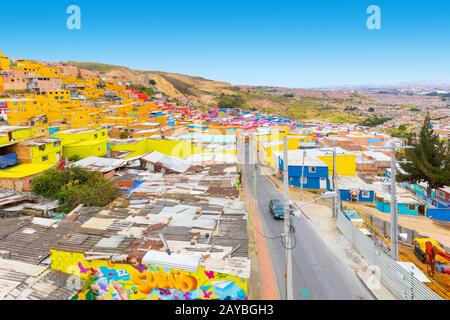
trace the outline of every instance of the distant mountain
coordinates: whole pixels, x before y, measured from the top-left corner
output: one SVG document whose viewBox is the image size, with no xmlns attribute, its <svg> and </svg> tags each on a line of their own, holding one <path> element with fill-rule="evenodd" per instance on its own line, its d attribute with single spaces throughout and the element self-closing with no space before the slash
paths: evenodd
<svg viewBox="0 0 450 320">
<path fill-rule="evenodd" d="M 433 92 L 440 92 L 441 88 L 432 89 L 424 87 L 428 90 L 417 89 L 410 91 L 405 91 L 404 87 L 385 86 L 375 87 L 320 89 L 301 89 L 265 86 L 237 85 L 232 85 L 226 82 L 210 80 L 200 77 L 168 72 L 133 70 L 129 68 L 107 64 L 87 62 L 72 62 L 67 64 L 88 70 L 99 72 L 102 77 L 146 87 L 152 86 L 160 92 L 171 98 L 184 102 L 190 102 L 197 106 L 206 108 L 220 106 L 237 107 L 255 109 L 272 114 L 288 117 L 294 120 L 340 123 L 361 123 L 374 113 L 395 118 L 429 106 L 444 108 L 447 104 L 443 96 L 431 94 Z M 239 97 L 226 97 L 232 94 Z M 402 111 L 406 106 L 408 107 L 406 111 Z"/>
</svg>

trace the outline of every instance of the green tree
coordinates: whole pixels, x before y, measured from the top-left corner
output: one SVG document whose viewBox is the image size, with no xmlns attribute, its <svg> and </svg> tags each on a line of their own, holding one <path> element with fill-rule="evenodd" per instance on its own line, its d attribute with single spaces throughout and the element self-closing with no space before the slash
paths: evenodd
<svg viewBox="0 0 450 320">
<path fill-rule="evenodd" d="M 71 162 L 76 162 L 82 159 L 81 158 L 79 155 L 73 155 L 67 159 Z"/>
<path fill-rule="evenodd" d="M 129 133 L 128 131 L 124 131 L 122 132 L 121 132 L 119 136 L 121 140 L 122 139 L 127 139 L 129 137 Z"/>
<path fill-rule="evenodd" d="M 88 206 L 105 206 L 115 199 L 118 195 L 118 190 L 116 185 L 112 182 L 104 178 L 101 174 L 88 171 L 82 168 L 76 167 L 60 171 L 55 169 L 48 170 L 44 174 L 32 180 L 32 191 L 37 195 L 60 201 L 63 211 L 68 212 L 81 204 Z"/>
<path fill-rule="evenodd" d="M 52 198 L 60 192 L 62 187 L 68 182 L 67 177 L 64 172 L 54 169 L 50 169 L 40 176 L 32 180 L 32 192 L 40 196 L 47 198 Z"/>
<path fill-rule="evenodd" d="M 429 114 L 427 114 L 419 134 L 411 134 L 408 138 L 408 145 L 415 147 L 412 149 L 407 149 L 404 154 L 404 158 L 411 163 L 400 164 L 402 168 L 407 174 L 399 174 L 399 180 L 413 182 L 411 183 L 422 182 L 428 182 L 427 194 L 430 198 L 433 189 L 442 187 L 450 184 L 450 151 L 449 144 L 444 142 L 439 139 L 439 135 L 434 132 L 431 122 Z"/>
<path fill-rule="evenodd" d="M 361 125 L 369 127 L 375 127 L 384 123 L 392 119 L 388 117 L 382 117 L 375 115 L 371 115 L 362 122 Z"/>
<path fill-rule="evenodd" d="M 217 104 L 218 108 L 238 108 L 242 109 L 246 107 L 246 103 L 242 96 L 238 95 L 229 95 L 221 94 L 218 98 L 218 102 Z"/>
<path fill-rule="evenodd" d="M 77 207 L 79 204 L 83 204 L 87 206 L 97 206 L 102 207 L 107 205 L 118 196 L 118 191 L 116 186 L 110 181 L 105 179 L 100 175 L 95 175 L 91 180 L 83 184 L 79 181 L 75 180 L 62 187 L 61 191 L 58 195 L 58 199 L 63 205 L 64 211 L 70 211 Z"/>
</svg>

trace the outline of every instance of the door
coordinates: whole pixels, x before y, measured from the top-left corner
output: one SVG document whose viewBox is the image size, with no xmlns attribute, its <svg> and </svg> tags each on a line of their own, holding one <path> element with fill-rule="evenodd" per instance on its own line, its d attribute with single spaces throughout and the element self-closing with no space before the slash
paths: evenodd
<svg viewBox="0 0 450 320">
<path fill-rule="evenodd" d="M 320 189 L 327 189 L 327 182 L 326 178 L 320 178 Z"/>
<path fill-rule="evenodd" d="M 56 160 L 58 163 L 61 159 L 61 152 L 57 152 L 56 155 Z"/>
</svg>

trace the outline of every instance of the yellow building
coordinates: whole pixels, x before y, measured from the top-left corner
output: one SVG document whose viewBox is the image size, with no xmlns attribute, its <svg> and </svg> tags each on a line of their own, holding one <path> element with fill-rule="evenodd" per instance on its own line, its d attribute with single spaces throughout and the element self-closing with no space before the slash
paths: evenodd
<svg viewBox="0 0 450 320">
<path fill-rule="evenodd" d="M 10 68 L 11 62 L 10 58 L 6 57 L 4 57 L 1 50 L 0 51 L 0 70 L 9 70 Z"/>
<path fill-rule="evenodd" d="M 102 157 L 107 155 L 109 151 L 109 142 L 106 128 L 102 128 L 98 129 L 72 129 L 64 131 L 56 132 L 53 136 L 62 140 L 63 156 L 68 159 L 74 158 L 78 158 L 82 159 L 91 156 L 95 156 Z"/>
<path fill-rule="evenodd" d="M 48 78 L 57 77 L 61 77 L 57 68 L 51 67 L 41 63 L 35 61 L 27 60 L 17 60 L 14 69 L 30 73 L 41 76 L 42 77 L 50 77 Z"/>
<path fill-rule="evenodd" d="M 261 135 L 257 137 L 257 149 L 259 153 L 259 157 L 261 161 L 265 164 L 270 166 L 274 168 L 277 165 L 274 160 L 274 152 L 282 152 L 284 147 L 283 146 L 283 140 L 285 136 L 289 137 L 288 142 L 288 150 L 296 150 L 300 149 L 300 142 L 310 142 L 314 139 L 310 136 L 305 136 L 292 134 L 278 133 L 277 134 Z"/>
<path fill-rule="evenodd" d="M 105 86 L 106 90 L 107 90 L 118 93 L 121 91 L 122 91 L 126 90 L 126 86 L 121 83 L 122 82 L 107 81 L 105 84 Z"/>
<path fill-rule="evenodd" d="M 11 126 L 0 126 L 0 145 L 12 143 L 27 139 L 33 137 L 33 131 L 31 127 Z"/>
<path fill-rule="evenodd" d="M 338 154 L 336 158 L 336 166 L 338 175 L 351 176 L 356 176 L 356 155 L 352 154 Z M 333 169 L 333 155 L 318 155 L 317 157 L 325 163 L 326 163 L 329 169 L 329 174 L 332 175 L 334 170 Z"/>
<path fill-rule="evenodd" d="M 31 183 L 33 179 L 54 166 L 53 164 L 22 164 L 6 169 L 0 170 L 0 189 L 5 190 L 9 190 L 23 192 L 31 192 Z"/>
<path fill-rule="evenodd" d="M 111 141 L 111 152 L 119 154 L 124 154 L 126 158 L 130 158 L 142 155 L 150 152 L 157 151 L 163 154 L 181 158 L 186 158 L 196 154 L 203 153 L 203 149 L 198 147 L 191 141 L 179 140 L 149 139 L 128 139 L 120 140 L 116 139 Z"/>
<path fill-rule="evenodd" d="M 0 99 L 0 103 L 5 104 L 8 112 L 6 119 L 10 125 L 20 125 L 28 121 L 33 117 L 44 114 L 49 110 L 45 106 L 36 99 L 26 98 L 16 99 L 8 98 L 6 99 Z"/>
<path fill-rule="evenodd" d="M 30 163 L 35 164 L 48 164 L 54 165 L 60 161 L 62 157 L 62 147 L 60 139 L 48 138 L 40 138 L 42 139 L 37 139 L 18 143 L 16 150 L 16 153 L 20 164 Z"/>
<path fill-rule="evenodd" d="M 63 101 L 68 102 L 71 100 L 71 94 L 69 90 L 58 90 L 54 91 L 49 91 L 42 94 L 48 99 L 59 101 Z"/>
</svg>

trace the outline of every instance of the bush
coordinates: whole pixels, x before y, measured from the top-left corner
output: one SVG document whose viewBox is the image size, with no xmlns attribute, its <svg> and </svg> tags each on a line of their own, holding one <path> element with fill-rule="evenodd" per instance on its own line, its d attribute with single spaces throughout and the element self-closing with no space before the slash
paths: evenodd
<svg viewBox="0 0 450 320">
<path fill-rule="evenodd" d="M 79 155 L 74 155 L 70 157 L 67 159 L 71 162 L 76 162 L 82 159 L 81 158 Z"/>
<path fill-rule="evenodd" d="M 40 176 L 32 180 L 32 192 L 40 196 L 48 198 L 52 198 L 61 191 L 61 187 L 68 182 L 67 176 L 61 171 L 54 169 L 50 169 Z"/>
<path fill-rule="evenodd" d="M 382 117 L 375 115 L 374 115 L 365 119 L 361 124 L 361 125 L 369 127 L 375 127 L 384 123 L 392 119 L 388 117 Z"/>
<path fill-rule="evenodd" d="M 36 178 L 32 182 L 32 192 L 38 195 L 56 200 L 62 205 L 63 211 L 67 212 L 72 210 L 76 207 L 81 204 L 88 206 L 105 206 L 115 199 L 118 195 L 118 189 L 114 183 L 106 179 L 100 174 L 91 172 L 81 168 L 76 167 L 60 171 L 55 169 L 49 170 L 42 175 Z"/>
<path fill-rule="evenodd" d="M 87 206 L 97 206 L 102 207 L 107 205 L 117 197 L 118 193 L 117 189 L 113 183 L 105 179 L 101 176 L 97 176 L 96 178 L 91 180 L 84 184 L 82 184 L 78 181 L 73 181 L 62 187 L 61 191 L 58 196 L 58 200 L 63 204 L 64 211 L 70 211 L 77 207 L 78 205 L 83 204 Z"/>
<path fill-rule="evenodd" d="M 238 108 L 243 109 L 246 107 L 246 103 L 242 96 L 238 95 L 229 95 L 221 94 L 218 99 L 218 103 L 217 104 L 218 108 Z"/>
<path fill-rule="evenodd" d="M 122 139 L 127 139 L 129 137 L 129 133 L 128 131 L 124 131 L 122 132 L 121 132 L 119 136 L 121 140 Z"/>
</svg>

